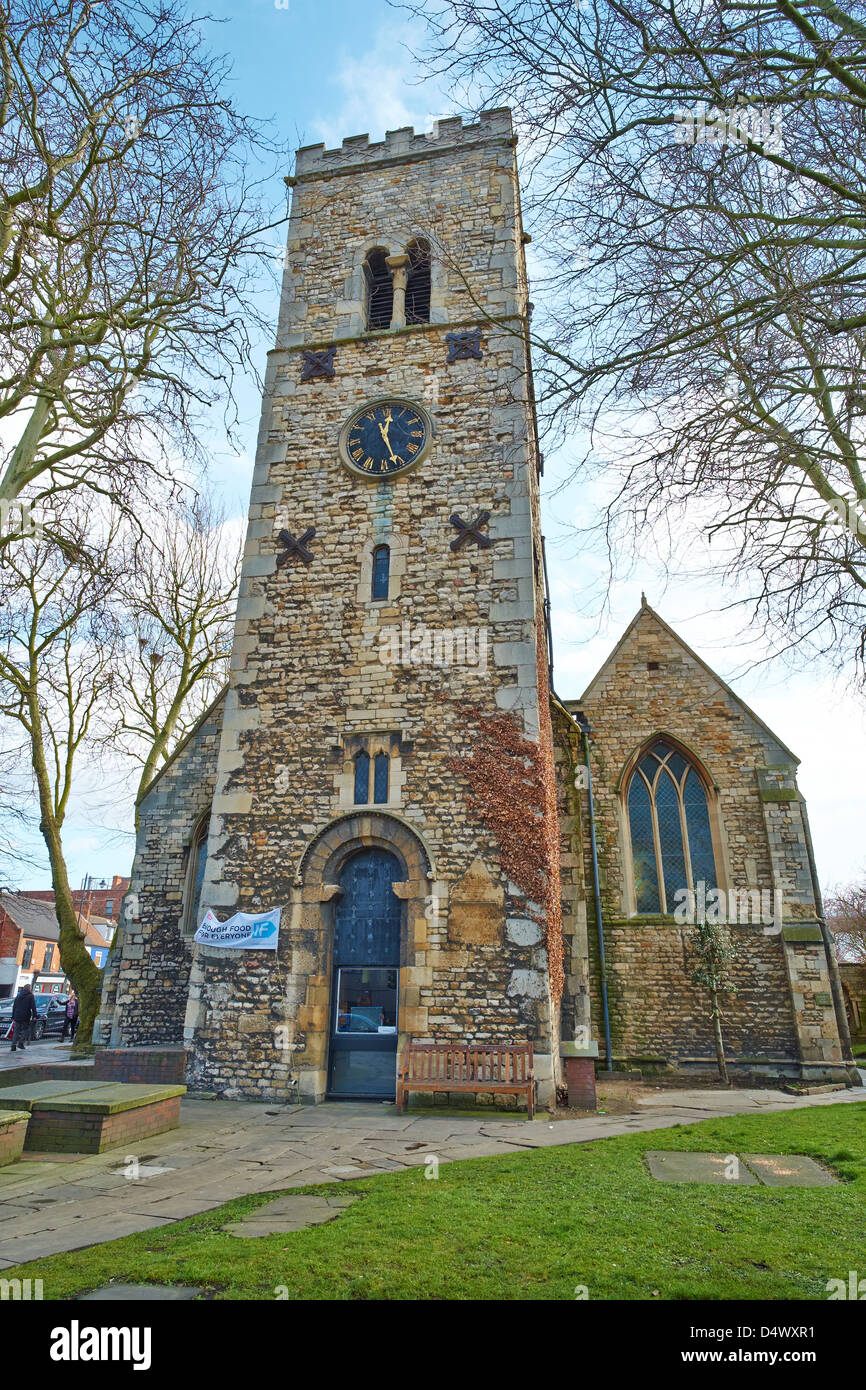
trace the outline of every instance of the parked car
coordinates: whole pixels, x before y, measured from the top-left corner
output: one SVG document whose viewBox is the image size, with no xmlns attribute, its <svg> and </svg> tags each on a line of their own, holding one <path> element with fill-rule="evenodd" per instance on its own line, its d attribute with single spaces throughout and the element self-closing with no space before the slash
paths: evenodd
<svg viewBox="0 0 866 1390">
<path fill-rule="evenodd" d="M 36 994 L 34 997 L 38 1015 L 32 1026 L 31 1041 L 36 1041 L 48 1036 L 61 1036 L 65 1020 L 65 1007 L 69 996 L 65 994 Z M 4 1040 L 8 1037 L 12 1016 L 12 1008 L 14 999 L 0 1000 L 0 1040 Z"/>
<path fill-rule="evenodd" d="M 34 1023 L 31 1036 L 33 1040 L 38 1040 L 48 1036 L 62 1034 L 65 1018 L 65 1008 L 69 996 L 65 994 L 35 994 L 35 999 L 38 1016 Z"/>
</svg>

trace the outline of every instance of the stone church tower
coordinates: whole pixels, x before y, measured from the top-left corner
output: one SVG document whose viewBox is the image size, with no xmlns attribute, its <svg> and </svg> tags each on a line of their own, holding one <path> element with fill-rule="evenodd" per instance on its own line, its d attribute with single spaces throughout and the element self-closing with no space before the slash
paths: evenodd
<svg viewBox="0 0 866 1390">
<path fill-rule="evenodd" d="M 443 119 L 428 136 L 401 129 L 372 145 L 366 135 L 298 151 L 276 346 L 269 355 L 229 685 L 155 779 L 143 801 L 126 920 L 103 990 L 102 1040 L 125 1049 L 171 1049 L 191 1088 L 265 1099 L 394 1098 L 397 1053 L 406 1041 L 532 1043 L 541 1106 L 565 1078 L 574 1103 L 593 1105 L 593 1061 L 620 1067 L 712 1074 L 716 1064 L 706 996 L 695 986 L 694 937 L 676 905 L 721 895 L 733 922 L 736 988 L 725 1008 L 725 1050 L 740 1073 L 842 1080 L 852 1073 L 839 977 L 831 956 L 794 754 L 645 604 L 581 700 L 559 700 L 551 687 L 537 445 L 530 367 L 524 245 L 510 112 L 494 109 L 472 124 Z M 202 918 L 281 912 L 277 949 L 239 949 L 193 941 Z"/>
<path fill-rule="evenodd" d="M 430 136 L 399 129 L 375 145 L 365 136 L 298 151 L 276 348 L 270 353 L 228 690 L 223 707 L 199 901 L 186 923 L 189 984 L 183 1031 L 197 1085 L 261 1096 L 394 1095 L 395 1051 L 403 1038 L 536 1043 L 535 1073 L 549 1091 L 552 1017 L 545 937 L 559 897 L 535 424 L 525 335 L 528 305 L 511 114 L 496 109 L 466 127 L 459 118 L 440 121 Z M 278 951 L 243 951 L 190 944 L 189 936 L 208 907 L 219 916 L 283 908 Z M 521 839 L 534 841 L 532 867 L 520 853 Z M 123 1016 L 128 1028 L 137 1005 L 129 998 Z M 496 779 L 517 776 L 519 794 Z"/>
</svg>

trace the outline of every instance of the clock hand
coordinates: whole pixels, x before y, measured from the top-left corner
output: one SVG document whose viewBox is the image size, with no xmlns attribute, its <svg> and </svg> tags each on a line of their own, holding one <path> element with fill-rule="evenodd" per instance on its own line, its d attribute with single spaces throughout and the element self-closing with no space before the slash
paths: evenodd
<svg viewBox="0 0 866 1390">
<path fill-rule="evenodd" d="M 397 461 L 389 439 L 389 435 L 390 425 L 392 421 L 391 413 L 389 412 L 384 425 L 380 422 L 378 424 L 379 431 L 388 450 L 391 460 L 395 462 Z"/>
</svg>

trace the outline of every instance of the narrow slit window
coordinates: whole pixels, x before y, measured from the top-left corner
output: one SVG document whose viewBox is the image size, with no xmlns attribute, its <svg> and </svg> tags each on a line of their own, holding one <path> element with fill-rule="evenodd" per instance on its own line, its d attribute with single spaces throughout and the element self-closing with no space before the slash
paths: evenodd
<svg viewBox="0 0 866 1390">
<path fill-rule="evenodd" d="M 188 862 L 186 894 L 186 911 L 183 930 L 188 934 L 193 934 L 198 930 L 201 899 L 206 865 L 210 812 L 201 817 L 195 829 L 190 846 Z"/>
<path fill-rule="evenodd" d="M 389 595 L 390 551 L 387 545 L 380 545 L 373 550 L 372 587 L 372 600 L 378 600 L 387 599 Z"/>
<path fill-rule="evenodd" d="M 354 802 L 358 805 L 369 803 L 370 756 L 367 752 L 362 751 L 357 754 L 355 760 Z"/>
<path fill-rule="evenodd" d="M 367 296 L 367 329 L 373 330 L 390 328 L 393 309 L 393 285 L 390 272 L 386 263 L 388 250 L 377 248 L 369 252 L 364 264 L 364 268 Z"/>
<path fill-rule="evenodd" d="M 389 771 L 390 759 L 386 753 L 381 752 L 375 755 L 374 766 L 374 803 L 379 804 L 387 803 L 389 790 Z"/>
<path fill-rule="evenodd" d="M 429 244 L 423 240 L 415 240 L 406 248 L 410 259 L 406 293 L 406 324 L 426 323 L 430 321 L 431 291 L 431 260 Z"/>
</svg>

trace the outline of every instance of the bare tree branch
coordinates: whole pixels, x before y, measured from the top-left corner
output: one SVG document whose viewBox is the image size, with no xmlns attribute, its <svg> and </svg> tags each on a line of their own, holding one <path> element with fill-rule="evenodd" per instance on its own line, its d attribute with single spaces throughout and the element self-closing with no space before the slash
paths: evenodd
<svg viewBox="0 0 866 1390">
<path fill-rule="evenodd" d="M 27 494 L 36 500 L 85 481 L 117 502 L 145 495 L 150 475 L 176 475 L 178 458 L 201 458 L 199 423 L 208 409 L 219 406 L 229 433 L 234 423 L 233 387 L 236 375 L 252 370 L 251 347 L 263 320 L 256 304 L 263 270 L 273 269 L 273 249 L 266 236 L 273 219 L 249 173 L 278 155 L 259 126 L 236 111 L 226 93 L 227 63 L 208 48 L 201 23 L 177 0 L 0 0 L 0 417 L 13 441 L 0 465 L 0 500 Z"/>
<path fill-rule="evenodd" d="M 858 0 L 743 0 L 735 5 L 690 0 L 417 0 L 402 7 L 428 22 L 427 65 L 470 92 L 473 105 L 506 103 L 516 111 L 529 189 L 525 204 L 541 274 L 532 334 L 541 418 L 553 443 L 582 430 L 588 442 L 577 474 L 612 481 L 613 498 L 599 525 L 612 555 L 635 555 L 635 537 L 650 528 L 671 529 L 674 560 L 682 566 L 698 538 L 713 542 L 719 563 L 777 646 L 824 653 L 840 667 L 866 669 L 866 331 L 866 6 Z"/>
</svg>

